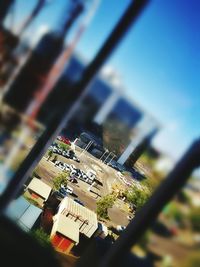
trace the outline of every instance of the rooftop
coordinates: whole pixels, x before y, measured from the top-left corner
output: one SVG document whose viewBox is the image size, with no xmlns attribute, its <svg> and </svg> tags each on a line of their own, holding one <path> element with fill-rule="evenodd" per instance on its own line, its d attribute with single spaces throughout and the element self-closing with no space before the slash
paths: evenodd
<svg viewBox="0 0 200 267">
<path fill-rule="evenodd" d="M 79 204 L 72 199 L 68 197 L 65 197 L 62 201 L 60 205 L 59 213 L 66 215 L 70 214 L 71 215 L 75 218 L 79 218 L 79 221 L 86 222 L 87 222 L 86 227 L 85 225 L 84 229 L 80 228 L 80 232 L 84 233 L 86 236 L 91 237 L 91 235 L 95 232 L 98 227 L 97 214 L 85 207 Z"/>
<path fill-rule="evenodd" d="M 49 196 L 52 189 L 52 188 L 37 178 L 33 178 L 27 187 L 29 189 L 30 189 L 39 195 L 46 200 Z"/>
<path fill-rule="evenodd" d="M 65 236 L 69 238 L 74 241 L 74 242 L 79 243 L 79 225 L 77 223 L 70 219 L 65 216 L 66 215 L 60 214 L 56 214 L 58 215 L 54 216 L 54 223 L 56 223 L 56 231 Z"/>
<path fill-rule="evenodd" d="M 17 199 L 11 202 L 6 212 L 6 215 L 13 220 L 26 231 L 31 229 L 35 223 L 42 211 L 41 209 L 31 204 L 25 199 L 22 196 Z"/>
</svg>

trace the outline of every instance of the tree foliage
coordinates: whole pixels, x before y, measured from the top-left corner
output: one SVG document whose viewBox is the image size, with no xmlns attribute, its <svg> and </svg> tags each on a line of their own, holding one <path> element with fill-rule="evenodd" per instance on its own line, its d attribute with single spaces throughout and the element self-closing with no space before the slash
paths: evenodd
<svg viewBox="0 0 200 267">
<path fill-rule="evenodd" d="M 62 172 L 58 174 L 53 180 L 53 186 L 54 190 L 59 190 L 59 189 L 61 185 L 62 184 L 67 185 L 67 179 L 69 175 L 70 174 L 66 172 Z"/>
<path fill-rule="evenodd" d="M 116 197 L 112 195 L 107 195 L 103 197 L 98 201 L 97 202 L 97 210 L 96 210 L 98 217 L 105 219 L 109 219 L 108 213 L 108 209 L 113 207 L 111 206 L 113 206 L 116 199 Z"/>
<path fill-rule="evenodd" d="M 60 148 L 65 151 L 70 149 L 70 145 L 66 144 L 62 142 L 59 142 L 59 148 Z"/>
<path fill-rule="evenodd" d="M 141 208 L 149 198 L 151 194 L 151 192 L 146 188 L 140 188 L 133 186 L 131 189 L 127 190 L 125 194 L 126 196 L 127 201 L 131 204 L 135 205 L 136 209 L 137 210 Z"/>
<path fill-rule="evenodd" d="M 53 152 L 52 150 L 48 150 L 47 155 L 47 160 L 50 160 L 51 156 L 52 158 Z"/>
</svg>

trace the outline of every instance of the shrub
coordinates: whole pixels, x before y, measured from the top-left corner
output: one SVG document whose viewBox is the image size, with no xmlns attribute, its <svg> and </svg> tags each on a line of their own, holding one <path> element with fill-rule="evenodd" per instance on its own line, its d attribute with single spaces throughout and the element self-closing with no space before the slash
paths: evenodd
<svg viewBox="0 0 200 267">
<path fill-rule="evenodd" d="M 66 144 L 62 142 L 59 142 L 59 147 L 63 150 L 65 151 L 70 149 L 70 145 Z"/>
<path fill-rule="evenodd" d="M 52 158 L 53 152 L 52 150 L 48 150 L 47 155 L 47 160 L 50 160 L 51 156 Z"/>
</svg>

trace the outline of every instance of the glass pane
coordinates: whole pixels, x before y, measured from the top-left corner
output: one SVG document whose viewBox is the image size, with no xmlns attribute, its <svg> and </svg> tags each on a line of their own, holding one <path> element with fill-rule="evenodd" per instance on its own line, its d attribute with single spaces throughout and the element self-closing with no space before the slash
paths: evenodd
<svg viewBox="0 0 200 267">
<path fill-rule="evenodd" d="M 198 124 L 199 120 L 199 45 L 200 41 L 199 28 L 198 3 L 194 0 L 189 3 L 177 1 L 156 1 L 149 4 L 114 55 L 100 71 L 89 86 L 78 104 L 72 117 L 49 147 L 33 172 L 28 178 L 19 196 L 7 210 L 7 215 L 26 231 L 34 233 L 41 240 L 41 236 L 59 252 L 63 253 L 76 264 L 78 260 L 92 243 L 103 244 L 102 248 L 113 244 L 124 231 L 166 176 L 174 167 L 188 147 L 199 134 Z M 74 43 L 80 30 L 77 17 L 67 38 L 63 41 L 71 50 L 65 50 L 64 63 L 57 68 L 49 69 L 48 65 L 55 66 L 55 60 L 61 52 L 60 33 L 63 28 L 63 23 L 60 19 L 64 1 L 50 1 L 36 21 L 35 30 L 41 22 L 47 21 L 48 27 L 56 30 L 56 36 L 42 27 L 42 36 L 31 57 L 25 41 L 33 39 L 30 28 L 22 46 L 15 49 L 14 55 L 23 55 L 22 70 L 30 60 L 29 69 L 22 82 L 17 73 L 2 91 L 3 104 L 1 108 L 2 120 L 1 150 L 2 170 L 6 171 L 6 178 L 12 175 L 60 108 L 63 98 L 70 85 L 79 79 L 130 1 L 102 1 L 98 8 L 93 21 L 74 51 Z M 166 206 L 153 226 L 131 251 L 138 266 L 146 263 L 150 266 L 183 266 L 189 261 L 190 267 L 194 255 L 195 261 L 199 244 L 199 202 L 197 196 L 199 192 L 199 170 L 191 178 L 187 186 Z M 68 1 L 68 9 L 72 15 L 79 2 L 88 1 Z M 27 6 L 31 11 L 33 0 L 28 4 L 17 1 L 18 5 Z M 66 108 L 71 109 L 71 98 L 65 101 Z M 51 23 L 49 19 L 54 11 L 58 16 Z M 44 86 L 44 97 L 38 93 L 41 85 Z M 10 24 L 8 16 L 4 28 Z M 14 89 L 18 80 L 19 91 Z M 14 70 L 8 66 L 6 73 Z M 105 251 L 99 250 L 100 255 L 104 256 Z M 43 64 L 43 57 L 48 64 Z M 18 97 L 20 89 L 23 93 Z M 96 260 L 88 257 L 89 261 Z"/>
</svg>

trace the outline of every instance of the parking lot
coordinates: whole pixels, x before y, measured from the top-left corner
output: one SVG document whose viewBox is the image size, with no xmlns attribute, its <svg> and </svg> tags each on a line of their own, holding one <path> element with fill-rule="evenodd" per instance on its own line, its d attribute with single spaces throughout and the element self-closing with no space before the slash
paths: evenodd
<svg viewBox="0 0 200 267">
<path fill-rule="evenodd" d="M 90 170 L 95 171 L 96 175 L 96 180 L 95 184 L 91 185 L 91 182 L 87 182 L 83 180 L 77 178 L 77 183 L 70 182 L 68 179 L 68 185 L 73 189 L 73 193 L 71 197 L 75 199 L 79 199 L 85 206 L 94 211 L 96 210 L 96 201 L 107 194 L 111 193 L 113 183 L 117 182 L 122 184 L 124 186 L 123 180 L 118 177 L 120 177 L 118 172 L 112 168 L 106 165 L 98 159 L 97 159 L 87 152 L 76 146 L 75 150 L 76 156 L 80 159 L 80 163 L 74 160 L 57 154 L 57 162 L 68 164 L 64 166 L 73 166 L 77 169 L 82 171 L 86 173 Z M 63 171 L 62 167 L 56 166 L 55 161 L 54 163 L 50 160 L 48 160 L 48 156 L 47 152 L 40 162 L 37 168 L 37 173 L 41 178 L 44 182 L 52 186 L 53 184 L 53 180 L 57 175 Z M 128 213 L 123 204 L 123 203 L 118 201 L 109 211 L 110 223 L 114 225 L 127 225 L 129 221 L 128 221 L 127 217 Z M 53 154 L 52 159 L 54 158 L 55 154 Z"/>
</svg>

